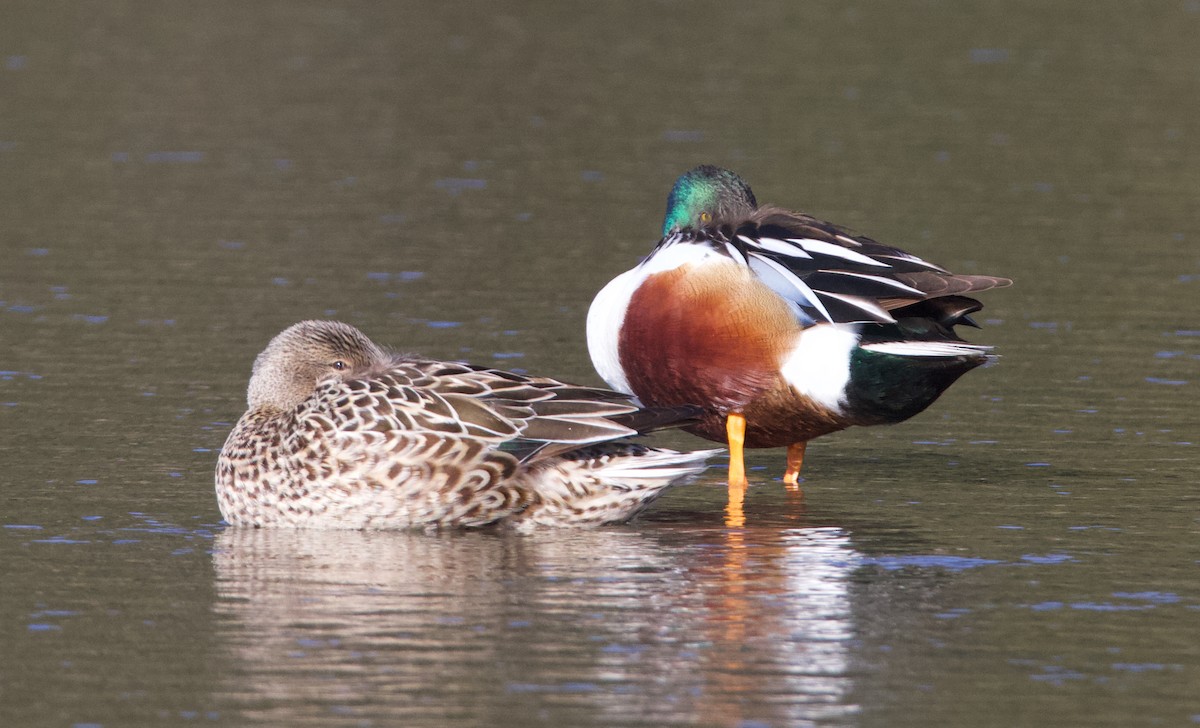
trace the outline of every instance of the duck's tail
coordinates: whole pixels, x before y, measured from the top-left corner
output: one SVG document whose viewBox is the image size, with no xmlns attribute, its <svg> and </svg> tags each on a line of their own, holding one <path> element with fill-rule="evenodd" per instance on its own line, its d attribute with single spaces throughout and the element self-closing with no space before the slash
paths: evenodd
<svg viewBox="0 0 1200 728">
<path fill-rule="evenodd" d="M 922 411 L 935 401 L 947 388 L 966 372 L 995 358 L 990 347 L 952 340 L 908 340 L 904 341 L 877 341 L 861 343 L 851 354 L 851 376 L 846 388 L 847 408 L 855 424 L 872 425 L 900 422 Z"/>
<path fill-rule="evenodd" d="M 558 457 L 533 464 L 525 473 L 524 482 L 533 494 L 532 503 L 524 512 L 508 520 L 521 530 L 531 530 L 536 527 L 586 527 L 625 522 L 635 517 L 668 488 L 686 482 L 704 470 L 706 459 L 721 450 L 685 452 L 656 448 L 629 442 L 609 442 L 575 450 Z"/>
</svg>

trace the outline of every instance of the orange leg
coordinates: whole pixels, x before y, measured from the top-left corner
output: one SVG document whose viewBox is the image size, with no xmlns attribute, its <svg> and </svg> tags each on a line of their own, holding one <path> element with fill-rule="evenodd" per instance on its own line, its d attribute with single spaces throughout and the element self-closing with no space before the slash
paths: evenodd
<svg viewBox="0 0 1200 728">
<path fill-rule="evenodd" d="M 790 487 L 798 487 L 799 474 L 802 466 L 807 444 L 807 440 L 791 444 L 788 448 L 787 453 L 787 465 L 785 473 L 783 477 L 783 482 Z"/>
<path fill-rule="evenodd" d="M 730 488 L 739 487 L 745 487 L 748 482 L 745 475 L 744 454 L 744 447 L 746 423 L 745 417 L 739 413 L 728 413 L 726 426 L 729 451 L 729 461 L 728 480 Z"/>
</svg>

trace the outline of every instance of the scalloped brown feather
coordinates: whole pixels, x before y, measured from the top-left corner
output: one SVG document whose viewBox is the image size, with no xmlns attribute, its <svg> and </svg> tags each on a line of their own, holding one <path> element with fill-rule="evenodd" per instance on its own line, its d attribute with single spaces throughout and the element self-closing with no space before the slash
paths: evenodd
<svg viewBox="0 0 1200 728">
<path fill-rule="evenodd" d="M 646 410 L 634 405 L 629 395 L 477 366 L 386 354 L 353 327 L 335 322 L 302 322 L 280 334 L 257 361 L 251 387 L 262 393 L 262 404 L 247 411 L 231 431 L 217 463 L 216 492 L 223 517 L 233 525 L 345 528 L 473 527 L 504 521 L 536 508 L 544 512 L 527 524 L 592 525 L 631 518 L 664 489 L 700 471 L 709 452 L 680 453 L 618 441 L 646 429 L 686 424 L 697 408 Z M 295 406 L 288 404 L 297 390 L 304 395 Z"/>
</svg>

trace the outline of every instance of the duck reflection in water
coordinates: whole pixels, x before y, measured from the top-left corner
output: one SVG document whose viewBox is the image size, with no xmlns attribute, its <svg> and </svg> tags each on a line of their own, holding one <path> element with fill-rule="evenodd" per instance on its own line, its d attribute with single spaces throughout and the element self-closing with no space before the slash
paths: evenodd
<svg viewBox="0 0 1200 728">
<path fill-rule="evenodd" d="M 745 501 L 748 487 L 747 483 L 730 483 L 727 492 L 727 502 L 724 513 L 724 524 L 733 530 L 746 526 Z M 787 513 L 794 517 L 802 516 L 805 512 L 804 491 L 796 484 L 785 484 L 786 501 L 789 505 Z"/>
<path fill-rule="evenodd" d="M 847 652 L 854 632 L 848 579 L 860 559 L 840 529 L 731 529 L 650 522 L 637 529 L 549 530 L 523 536 L 501 530 L 440 533 L 299 531 L 288 529 L 227 529 L 217 536 L 214 553 L 220 644 L 229 657 L 228 694 L 247 718 L 275 725 L 317 724 L 337 711 L 360 720 L 404 721 L 406 725 L 493 724 L 501 714 L 512 724 L 610 725 L 633 722 L 656 724 L 699 721 L 729 724 L 750 720 L 781 724 L 853 714 Z"/>
</svg>

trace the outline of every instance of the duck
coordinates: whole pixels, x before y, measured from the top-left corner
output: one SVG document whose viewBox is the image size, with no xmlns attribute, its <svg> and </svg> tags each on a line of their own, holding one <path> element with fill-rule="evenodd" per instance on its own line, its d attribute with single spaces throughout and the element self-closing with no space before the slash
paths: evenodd
<svg viewBox="0 0 1200 728">
<path fill-rule="evenodd" d="M 296 323 L 274 337 L 256 358 L 247 390 L 247 409 L 232 428 L 219 455 L 215 475 L 216 496 L 223 519 L 231 526 L 376 530 L 466 528 L 503 524 L 526 531 L 539 527 L 587 527 L 626 522 L 640 513 L 668 488 L 697 477 L 714 451 L 679 452 L 630 441 L 633 436 L 694 421 L 701 411 L 695 407 L 641 408 L 623 393 L 496 369 L 397 353 L 376 344 L 355 327 L 338 321 L 310 320 Z"/>
<path fill-rule="evenodd" d="M 922 258 L 801 212 L 758 203 L 748 183 L 731 170 L 703 164 L 678 177 L 669 195 L 660 241 L 637 266 L 615 277 L 596 294 L 587 314 L 587 344 L 594 369 L 609 386 L 647 407 L 697 405 L 705 409 L 699 421 L 683 426 L 688 432 L 729 445 L 729 486 L 746 486 L 744 448 L 787 447 L 784 484 L 797 489 L 808 441 L 850 427 L 900 423 L 923 411 L 963 374 L 996 358 L 989 346 L 969 343 L 956 334 L 955 326 L 979 327 L 971 317 L 983 304 L 966 294 L 1012 285 L 1010 278 L 955 274 Z"/>
</svg>

